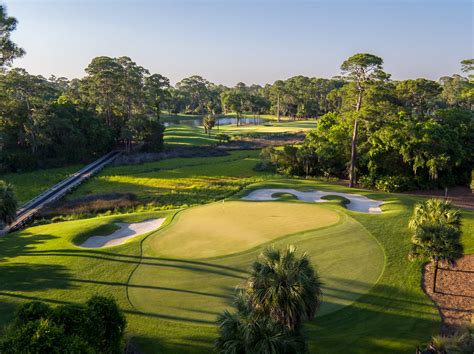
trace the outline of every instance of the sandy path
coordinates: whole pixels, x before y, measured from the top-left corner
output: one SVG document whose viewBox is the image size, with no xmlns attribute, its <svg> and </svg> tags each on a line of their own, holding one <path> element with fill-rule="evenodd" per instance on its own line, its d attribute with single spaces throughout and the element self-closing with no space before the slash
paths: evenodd
<svg viewBox="0 0 474 354">
<path fill-rule="evenodd" d="M 328 201 L 320 198 L 325 196 L 339 196 L 347 199 L 351 202 L 346 205 L 347 209 L 360 212 L 371 213 L 381 213 L 382 211 L 380 205 L 384 202 L 370 199 L 363 195 L 325 191 L 316 191 L 304 192 L 293 189 L 259 189 L 253 191 L 241 199 L 246 200 L 260 201 L 271 200 L 278 200 L 278 197 L 273 197 L 274 194 L 279 193 L 289 193 L 295 196 L 300 200 L 308 202 L 326 202 Z"/>
<path fill-rule="evenodd" d="M 92 236 L 87 239 L 84 243 L 79 246 L 89 248 L 95 248 L 108 247 L 122 244 L 129 239 L 142 234 L 147 233 L 159 228 L 165 220 L 165 218 L 158 219 L 152 219 L 137 223 L 114 223 L 121 228 L 111 234 L 107 236 Z"/>
</svg>

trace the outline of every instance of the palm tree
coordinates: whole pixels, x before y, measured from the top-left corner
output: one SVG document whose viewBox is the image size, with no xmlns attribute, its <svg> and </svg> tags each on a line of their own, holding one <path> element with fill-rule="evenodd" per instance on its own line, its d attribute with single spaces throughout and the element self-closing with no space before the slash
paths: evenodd
<svg viewBox="0 0 474 354">
<path fill-rule="evenodd" d="M 460 242 L 460 230 L 453 226 L 441 223 L 428 223 L 419 226 L 416 230 L 412 238 L 412 249 L 409 256 L 412 258 L 421 257 L 425 257 L 434 263 L 433 288 L 432 286 L 433 293 L 436 292 L 436 283 L 439 261 L 447 261 L 452 263 L 457 259 L 461 257 L 463 253 L 463 248 Z"/>
<path fill-rule="evenodd" d="M 304 320 L 313 319 L 321 301 L 321 282 L 307 255 L 297 256 L 295 246 L 289 246 L 285 250 L 267 249 L 263 251 L 259 258 L 252 266 L 251 275 L 247 283 L 247 294 L 250 302 L 255 311 L 271 318 L 276 322 L 285 326 L 290 330 L 297 330 Z"/>
<path fill-rule="evenodd" d="M 415 207 L 413 215 L 409 222 L 409 228 L 415 232 L 412 238 L 412 248 L 409 255 L 409 258 L 425 257 L 434 263 L 433 288 L 433 292 L 436 292 L 436 284 L 439 261 L 446 261 L 453 262 L 462 256 L 463 250 L 459 240 L 461 232 L 461 214 L 458 209 L 454 209 L 451 203 L 445 200 L 433 198 L 421 203 L 418 203 Z"/>
<path fill-rule="evenodd" d="M 16 194 L 12 185 L 0 180 L 0 221 L 8 225 L 12 223 L 16 219 L 17 203 Z"/>
<path fill-rule="evenodd" d="M 254 311 L 245 292 L 240 291 L 236 296 L 233 306 L 236 310 L 234 314 L 227 311 L 220 315 L 218 320 L 219 330 L 219 336 L 215 344 L 219 353 L 236 354 L 254 353 L 265 354 L 306 353 L 307 349 L 304 337 L 300 331 L 291 331 L 286 327 L 274 321 L 267 316 L 261 316 Z"/>
<path fill-rule="evenodd" d="M 202 123 L 204 128 L 205 132 L 206 133 L 210 135 L 211 131 L 215 125 L 216 121 L 216 119 L 215 115 L 211 114 L 204 116 L 203 121 Z"/>
<path fill-rule="evenodd" d="M 409 228 L 414 231 L 421 225 L 428 223 L 444 223 L 455 227 L 460 228 L 461 224 L 461 214 L 459 210 L 453 208 L 452 204 L 448 201 L 440 199 L 432 198 L 415 206 L 414 213 L 409 222 Z"/>
</svg>

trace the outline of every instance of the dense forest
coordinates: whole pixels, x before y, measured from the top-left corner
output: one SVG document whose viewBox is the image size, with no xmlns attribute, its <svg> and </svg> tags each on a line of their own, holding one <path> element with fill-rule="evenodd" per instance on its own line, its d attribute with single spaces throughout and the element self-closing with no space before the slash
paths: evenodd
<svg viewBox="0 0 474 354">
<path fill-rule="evenodd" d="M 160 121 L 160 113 L 209 115 L 232 114 L 238 118 L 245 114 L 269 114 L 297 119 L 317 119 L 317 128 L 308 135 L 303 146 L 264 151 L 265 165 L 281 172 L 296 175 L 316 175 L 349 177 L 352 185 L 358 180 L 365 185 L 385 190 L 398 190 L 465 183 L 469 180 L 473 161 L 474 139 L 473 116 L 474 99 L 473 60 L 465 60 L 461 64 L 466 76 L 454 75 L 440 78 L 438 82 L 421 78 L 401 81 L 391 80 L 389 74 L 383 71 L 383 59 L 371 54 L 357 54 L 342 63 L 340 76 L 330 79 L 297 76 L 262 86 L 239 83 L 232 88 L 214 84 L 197 75 L 185 78 L 172 87 L 168 78 L 160 74 L 153 74 L 127 57 L 114 58 L 103 56 L 94 58 L 86 68 L 84 78 L 72 79 L 32 75 L 22 69 L 10 67 L 13 59 L 25 53 L 10 40 L 10 34 L 15 28 L 17 22 L 0 7 L 1 36 L 3 45 L 0 80 L 0 171 L 22 171 L 83 161 L 117 147 L 129 151 L 133 143 L 150 152 L 162 149 L 164 128 Z"/>
<path fill-rule="evenodd" d="M 268 149 L 263 152 L 264 167 L 272 167 L 286 174 L 307 176 L 316 175 L 349 177 L 351 185 L 355 183 L 357 175 L 362 185 L 388 191 L 401 191 L 411 189 L 445 187 L 470 182 L 473 163 L 474 139 L 473 109 L 474 105 L 474 77 L 471 73 L 466 77 L 456 75 L 441 78 L 438 82 L 425 79 L 391 81 L 388 74 L 382 71 L 383 59 L 369 54 L 355 54 L 341 65 L 346 80 L 342 86 L 331 91 L 327 96 L 333 104 L 331 111 L 318 118 L 317 128 L 308 134 L 303 145 L 299 147 L 288 146 L 281 150 Z M 473 72 L 474 60 L 465 60 L 461 63 L 464 73 Z"/>
</svg>

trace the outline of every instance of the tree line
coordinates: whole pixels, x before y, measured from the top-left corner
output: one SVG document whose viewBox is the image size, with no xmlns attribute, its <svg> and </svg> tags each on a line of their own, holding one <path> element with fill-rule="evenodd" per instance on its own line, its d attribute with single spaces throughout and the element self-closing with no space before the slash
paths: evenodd
<svg viewBox="0 0 474 354">
<path fill-rule="evenodd" d="M 474 161 L 474 127 L 473 118 L 474 96 L 474 75 L 469 74 L 474 68 L 474 59 L 465 60 L 461 63 L 463 71 L 469 73 L 467 77 L 456 75 L 441 78 L 439 82 L 421 78 L 413 80 L 395 81 L 384 71 L 382 58 L 366 53 L 359 53 L 347 59 L 341 66 L 344 81 L 342 86 L 331 91 L 328 96 L 337 97 L 331 111 L 318 118 L 317 128 L 308 134 L 302 146 L 286 146 L 283 150 L 269 149 L 263 151 L 261 168 L 274 168 L 285 174 L 307 176 L 332 176 L 349 179 L 351 188 L 358 181 L 364 186 L 386 191 L 400 191 L 419 188 L 445 187 L 469 182 Z"/>
<path fill-rule="evenodd" d="M 160 122 L 160 113 L 177 114 L 197 114 L 209 117 L 204 120 L 206 131 L 210 132 L 218 114 L 235 114 L 238 124 L 243 114 L 284 116 L 299 119 L 317 118 L 317 128 L 309 133 L 302 147 L 287 147 L 282 151 L 268 151 L 264 153 L 265 163 L 284 173 L 307 176 L 321 175 L 349 178 L 351 187 L 357 182 L 367 186 L 389 191 L 454 185 L 468 181 L 473 163 L 474 139 L 472 115 L 474 104 L 474 59 L 462 61 L 462 69 L 468 76 L 455 75 L 443 77 L 438 81 L 422 79 L 395 81 L 383 69 L 383 59 L 372 54 L 359 53 L 342 62 L 340 76 L 328 79 L 297 76 L 262 86 L 239 83 L 233 87 L 217 85 L 197 75 L 186 78 L 172 86 L 168 78 L 160 74 L 153 74 L 127 57 L 114 58 L 103 56 L 94 58 L 85 69 L 86 74 L 82 79 L 50 78 L 29 74 L 23 69 L 8 69 L 13 59 L 25 53 L 8 39 L 17 22 L 7 15 L 2 6 L 0 14 L 3 59 L 1 63 L 0 86 L 0 171 L 16 171 L 82 161 L 118 146 L 130 151 L 132 143 L 138 143 L 143 149 L 155 151 L 162 148 L 164 127 Z"/>
<path fill-rule="evenodd" d="M 150 75 L 148 71 L 127 57 L 112 58 L 106 57 L 98 57 L 93 59 L 86 69 L 86 76 L 81 79 L 68 80 L 61 78 L 51 77 L 47 79 L 38 75 L 32 75 L 22 69 L 16 68 L 5 71 L 0 77 L 0 171 L 20 171 L 41 167 L 62 165 L 67 163 L 84 161 L 110 150 L 118 145 L 129 151 L 133 142 L 140 143 L 143 150 L 152 151 L 162 149 L 164 128 L 159 119 L 159 103 L 161 92 L 168 83 L 167 79 L 157 74 Z"/>
</svg>

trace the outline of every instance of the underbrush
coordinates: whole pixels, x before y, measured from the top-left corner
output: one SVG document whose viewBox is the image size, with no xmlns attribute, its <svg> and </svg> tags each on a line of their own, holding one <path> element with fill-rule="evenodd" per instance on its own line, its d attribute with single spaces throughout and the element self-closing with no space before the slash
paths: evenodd
<svg viewBox="0 0 474 354">
<path fill-rule="evenodd" d="M 261 181 L 271 174 L 255 172 L 253 168 L 257 162 L 257 151 L 236 151 L 223 156 L 216 157 L 182 158 L 169 159 L 161 161 L 132 165 L 113 166 L 105 168 L 98 176 L 94 177 L 75 191 L 69 199 L 50 206 L 42 212 L 36 223 L 44 223 L 87 218 L 99 215 L 107 215 L 145 211 L 154 211 L 185 208 L 190 206 L 208 203 L 226 198 L 238 192 L 250 184 Z"/>
<path fill-rule="evenodd" d="M 135 195 L 131 193 L 111 193 L 107 194 L 97 194 L 80 197 L 70 200 L 62 200 L 48 205 L 42 209 L 39 215 L 42 218 L 52 218 L 57 216 L 78 215 L 96 214 L 107 211 L 114 210 L 128 210 L 138 205 L 139 203 Z"/>
</svg>

